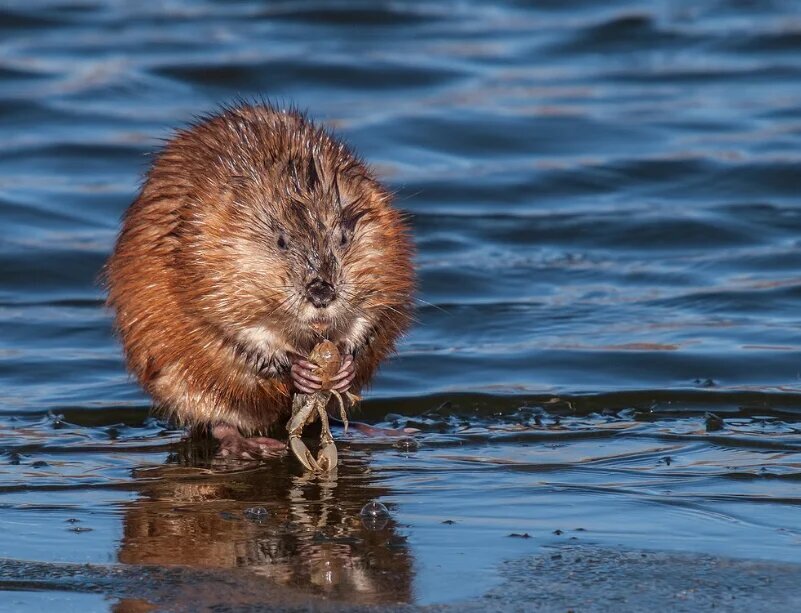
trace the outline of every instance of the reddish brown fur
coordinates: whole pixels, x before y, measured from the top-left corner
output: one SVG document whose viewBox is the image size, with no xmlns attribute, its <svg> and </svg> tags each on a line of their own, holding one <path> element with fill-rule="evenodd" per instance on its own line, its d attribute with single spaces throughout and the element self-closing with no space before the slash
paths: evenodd
<svg viewBox="0 0 801 613">
<path fill-rule="evenodd" d="M 400 213 L 391 207 L 391 197 L 366 168 L 344 145 L 294 111 L 281 112 L 265 105 L 232 107 L 177 133 L 158 155 L 137 198 L 126 213 L 119 239 L 105 270 L 109 305 L 113 307 L 128 366 L 158 404 L 180 423 L 196 426 L 233 425 L 246 434 L 262 432 L 289 416 L 291 402 L 290 355 L 306 355 L 321 337 L 312 324 L 321 319 L 329 326 L 326 336 L 355 356 L 354 392 L 366 385 L 410 322 L 413 281 L 412 246 Z M 302 298 L 303 287 L 317 274 L 331 280 L 339 295 L 330 307 L 318 311 Z"/>
</svg>

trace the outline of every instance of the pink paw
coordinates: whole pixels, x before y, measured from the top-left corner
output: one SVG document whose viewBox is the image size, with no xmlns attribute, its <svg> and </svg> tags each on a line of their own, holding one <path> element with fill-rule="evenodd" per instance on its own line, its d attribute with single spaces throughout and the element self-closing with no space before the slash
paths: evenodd
<svg viewBox="0 0 801 613">
<path fill-rule="evenodd" d="M 314 372 L 317 367 L 313 364 L 303 359 L 296 359 L 291 366 L 291 376 L 293 384 L 297 390 L 307 394 L 312 394 L 321 389 L 321 378 L 315 375 Z"/>
<path fill-rule="evenodd" d="M 304 393 L 311 394 L 321 390 L 322 379 L 314 374 L 317 367 L 312 363 L 303 359 L 299 359 L 293 362 L 291 369 L 291 375 L 293 383 L 296 389 Z M 343 393 L 348 390 L 353 381 L 355 374 L 354 361 L 352 356 L 348 355 L 343 362 L 341 367 L 335 376 L 331 378 L 331 390 Z"/>
<path fill-rule="evenodd" d="M 347 355 L 344 360 L 339 371 L 331 380 L 331 389 L 336 392 L 343 393 L 347 391 L 352 383 L 355 376 L 354 360 L 352 355 Z"/>
<path fill-rule="evenodd" d="M 287 446 L 282 442 L 268 437 L 243 437 L 236 428 L 224 425 L 218 425 L 213 428 L 212 433 L 219 443 L 218 457 L 225 458 L 249 460 L 277 457 L 284 455 Z"/>
</svg>

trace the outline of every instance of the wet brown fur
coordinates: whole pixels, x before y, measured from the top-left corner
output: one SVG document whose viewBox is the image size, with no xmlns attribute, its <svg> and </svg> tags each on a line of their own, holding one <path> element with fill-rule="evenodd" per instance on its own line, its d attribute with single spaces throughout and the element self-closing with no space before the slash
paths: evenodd
<svg viewBox="0 0 801 613">
<path fill-rule="evenodd" d="M 317 313 L 303 297 L 304 286 L 317 275 L 331 282 L 338 296 L 324 314 L 330 327 L 325 335 L 355 357 L 354 392 L 366 385 L 410 323 L 413 280 L 412 247 L 402 215 L 391 206 L 391 196 L 347 147 L 295 111 L 279 111 L 267 105 L 241 105 L 224 110 L 176 133 L 157 156 L 139 194 L 126 213 L 117 243 L 105 269 L 109 305 L 113 308 L 128 367 L 163 410 L 180 423 L 192 426 L 233 425 L 244 434 L 262 433 L 289 417 L 291 404 L 290 355 L 306 355 L 321 337 L 311 325 Z"/>
</svg>

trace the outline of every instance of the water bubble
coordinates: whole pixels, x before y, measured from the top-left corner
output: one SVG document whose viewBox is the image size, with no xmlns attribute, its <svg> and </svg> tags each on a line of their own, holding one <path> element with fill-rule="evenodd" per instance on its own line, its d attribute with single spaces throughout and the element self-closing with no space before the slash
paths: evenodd
<svg viewBox="0 0 801 613">
<path fill-rule="evenodd" d="M 419 442 L 415 439 L 411 437 L 401 437 L 392 445 L 396 448 L 403 451 L 410 452 L 416 451 L 420 446 Z"/>
<path fill-rule="evenodd" d="M 385 505 L 377 501 L 371 501 L 364 505 L 360 512 L 363 524 L 367 529 L 374 530 L 382 530 L 387 524 L 391 516 L 389 511 Z"/>
<path fill-rule="evenodd" d="M 364 505 L 359 514 L 363 517 L 368 517 L 373 518 L 383 516 L 389 516 L 390 512 L 385 505 L 377 501 L 371 501 Z"/>
<path fill-rule="evenodd" d="M 268 512 L 266 508 L 262 507 L 252 507 L 245 509 L 244 516 L 249 520 L 257 523 L 261 523 L 266 520 L 268 516 Z"/>
</svg>

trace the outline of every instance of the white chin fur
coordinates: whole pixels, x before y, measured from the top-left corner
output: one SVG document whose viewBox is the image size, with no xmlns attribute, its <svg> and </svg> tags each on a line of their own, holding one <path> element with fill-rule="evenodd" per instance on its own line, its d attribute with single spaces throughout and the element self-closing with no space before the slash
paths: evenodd
<svg viewBox="0 0 801 613">
<path fill-rule="evenodd" d="M 314 321 L 327 320 L 332 322 L 336 319 L 338 312 L 337 304 L 336 302 L 329 306 L 324 308 L 317 308 L 310 304 L 306 304 L 300 311 L 300 320 L 306 323 L 310 323 Z"/>
</svg>

